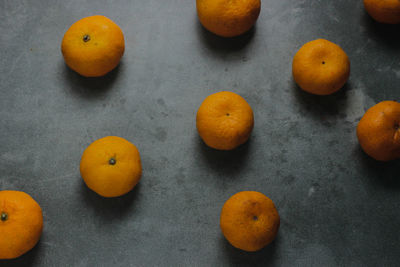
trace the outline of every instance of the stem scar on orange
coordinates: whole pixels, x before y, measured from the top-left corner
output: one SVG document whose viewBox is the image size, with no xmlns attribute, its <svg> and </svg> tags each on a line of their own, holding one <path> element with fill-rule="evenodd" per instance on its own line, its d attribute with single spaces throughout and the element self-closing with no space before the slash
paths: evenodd
<svg viewBox="0 0 400 267">
<path fill-rule="evenodd" d="M 255 191 L 242 191 L 229 198 L 225 203 L 222 209 L 220 219 L 220 226 L 223 234 L 230 244 L 239 249 L 250 252 L 259 250 L 272 242 L 275 238 L 278 232 L 280 224 L 280 218 L 277 210 L 272 200 L 263 194 Z"/>
<path fill-rule="evenodd" d="M 80 164 L 80 172 L 83 179 L 87 186 L 98 194 L 104 197 L 117 197 L 126 194 L 134 188 L 141 178 L 142 170 L 140 155 L 138 150 L 135 145 L 123 138 L 114 136 L 108 136 L 95 141 L 87 147 L 83 153 Z"/>
<path fill-rule="evenodd" d="M 293 77 L 295 81 L 301 89 L 307 92 L 318 95 L 328 95 L 334 93 L 343 87 L 350 75 L 350 62 L 348 57 L 341 47 L 327 40 L 319 39 L 307 43 L 301 47 L 294 57 L 293 59 L 292 68 Z"/>
<path fill-rule="evenodd" d="M 383 101 L 368 109 L 360 121 L 357 127 L 357 137 L 362 148 L 368 155 L 377 160 L 382 161 L 388 161 L 400 158 L 400 103 L 393 101 Z"/>
<path fill-rule="evenodd" d="M 30 196 L 24 192 L 16 191 L 0 191 L 0 259 L 13 259 L 21 256 L 33 248 L 38 242 L 41 236 L 43 227 L 43 220 L 42 211 L 38 203 Z"/>
<path fill-rule="evenodd" d="M 254 125 L 254 121 L 253 112 L 250 106 L 243 97 L 233 92 L 223 91 L 208 96 L 203 102 L 198 110 L 196 118 L 196 124 L 199 135 L 202 139 L 209 147 L 220 150 L 231 150 L 246 142 L 250 136 Z"/>
<path fill-rule="evenodd" d="M 260 13 L 261 7 L 261 0 L 197 0 L 196 3 L 198 17 L 201 23 L 206 29 L 215 34 L 224 37 L 232 37 L 240 35 L 248 31 L 255 23 Z"/>
<path fill-rule="evenodd" d="M 68 29 L 63 38 L 61 48 L 64 59 L 67 65 L 82 76 L 91 77 L 97 77 L 105 75 L 117 66 L 124 52 L 125 46 L 123 33 L 119 26 L 105 16 L 97 15 L 84 18 L 76 22 Z"/>
</svg>

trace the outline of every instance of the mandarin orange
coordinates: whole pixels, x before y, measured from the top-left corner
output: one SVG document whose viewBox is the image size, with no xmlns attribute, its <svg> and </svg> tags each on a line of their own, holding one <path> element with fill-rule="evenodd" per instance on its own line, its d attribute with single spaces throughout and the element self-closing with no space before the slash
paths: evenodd
<svg viewBox="0 0 400 267">
<path fill-rule="evenodd" d="M 0 259 L 11 259 L 19 257 L 33 248 L 38 242 L 41 236 L 43 227 L 43 219 L 41 207 L 39 205 L 32 197 L 25 193 L 20 191 L 11 191 L 5 190 L 0 192 Z"/>
<path fill-rule="evenodd" d="M 240 35 L 248 31 L 255 23 L 260 13 L 261 7 L 261 0 L 197 0 L 196 3 L 198 16 L 201 23 L 206 29 L 215 34 L 224 37 L 232 37 Z"/>
<path fill-rule="evenodd" d="M 303 45 L 293 58 L 292 68 L 293 78 L 300 88 L 307 92 L 318 95 L 329 95 L 341 89 L 348 79 L 350 74 L 350 62 L 345 52 L 337 45 L 327 40 L 319 39 L 307 43 Z"/>
<path fill-rule="evenodd" d="M 97 77 L 105 75 L 116 67 L 119 63 L 125 49 L 124 36 L 122 31 L 118 25 L 108 18 L 100 15 L 97 15 L 84 18 L 76 22 L 68 29 L 63 38 L 61 48 L 64 59 L 67 65 L 72 69 L 83 76 L 90 77 Z"/>
<path fill-rule="evenodd" d="M 400 158 L 400 103 L 393 101 L 383 101 L 368 109 L 360 121 L 357 127 L 357 137 L 362 148 L 368 155 L 377 160 L 382 161 L 388 161 Z"/>
<path fill-rule="evenodd" d="M 87 147 L 82 156 L 80 164 L 80 172 L 83 179 L 88 187 L 103 197 L 117 197 L 126 194 L 134 188 L 141 178 L 142 170 L 140 155 L 138 150 L 135 145 L 120 137 L 112 136 L 108 136 L 95 141 Z"/>
<path fill-rule="evenodd" d="M 222 209 L 220 219 L 220 226 L 224 236 L 234 247 L 250 252 L 260 250 L 274 240 L 278 232 L 280 224 L 280 218 L 277 210 L 271 199 L 261 193 L 253 191 L 242 191 L 234 195 L 226 201 Z"/>
<path fill-rule="evenodd" d="M 246 142 L 250 136 L 254 125 L 254 121 L 253 112 L 250 106 L 243 97 L 233 92 L 223 91 L 209 96 L 205 99 L 198 110 L 196 118 L 196 124 L 198 132 L 203 141 L 210 147 L 220 150 L 231 150 Z"/>
</svg>

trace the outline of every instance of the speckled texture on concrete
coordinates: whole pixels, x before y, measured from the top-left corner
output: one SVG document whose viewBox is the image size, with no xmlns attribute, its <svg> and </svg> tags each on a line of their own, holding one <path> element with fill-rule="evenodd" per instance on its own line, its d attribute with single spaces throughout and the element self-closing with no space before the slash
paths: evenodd
<svg viewBox="0 0 400 267">
<path fill-rule="evenodd" d="M 362 1 L 288 0 L 264 0 L 257 26 L 249 33 L 236 39 L 221 39 L 205 31 L 198 23 L 194 0 L 84 0 L 0 0 L 0 7 L 0 172 L 0 189 L 22 190 L 33 196 L 43 208 L 45 228 L 41 241 L 32 251 L 17 260 L 0 262 L 0 266 L 307 266 L 399 266 L 400 190 L 399 161 L 384 164 L 373 161 L 360 150 L 354 129 L 366 109 L 382 100 L 400 100 L 400 27 L 375 24 L 364 12 Z M 119 67 L 104 78 L 84 79 L 65 67 L 60 50 L 61 38 L 70 25 L 81 17 L 101 13 L 114 20 L 124 31 L 127 50 Z M 79 176 L 79 163 L 82 152 L 92 141 L 108 135 L 121 136 L 136 144 L 141 153 L 144 172 L 140 184 L 128 195 L 115 199 L 104 199 L 87 189 Z M 276 204 L 281 216 L 281 227 L 277 240 L 258 253 L 245 253 L 232 248 L 224 239 L 219 228 L 219 213 L 224 202 L 233 194 L 243 190 L 257 190 L 269 196 Z M 255 116 L 255 128 L 249 142 L 235 151 L 220 152 L 207 148 L 198 137 L 195 126 L 195 113 L 206 95 L 222 90 L 231 90 L 243 96 L 252 106 Z M 351 59 L 352 71 L 350 80 L 343 90 L 333 96 L 317 97 L 302 92 L 294 85 L 291 75 L 291 60 L 304 42 L 323 37 L 341 45 Z"/>
</svg>

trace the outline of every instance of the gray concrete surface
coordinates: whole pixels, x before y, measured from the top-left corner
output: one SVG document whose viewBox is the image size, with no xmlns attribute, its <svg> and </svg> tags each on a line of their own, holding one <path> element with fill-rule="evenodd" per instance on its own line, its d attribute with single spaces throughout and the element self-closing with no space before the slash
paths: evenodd
<svg viewBox="0 0 400 267">
<path fill-rule="evenodd" d="M 360 149 L 354 132 L 357 123 L 367 108 L 382 100 L 400 100 L 400 27 L 379 25 L 366 16 L 361 1 L 285 0 L 262 0 L 262 11 L 256 26 L 250 33 L 236 39 L 222 39 L 207 32 L 198 24 L 194 0 L 114 0 L 69 0 L 0 0 L 0 172 L 0 189 L 22 190 L 33 196 L 43 208 L 45 228 L 41 241 L 32 251 L 17 260 L 0 262 L 0 266 L 399 266 L 400 189 L 399 162 L 379 163 L 368 158 Z M 85 79 L 65 67 L 60 49 L 63 34 L 74 21 L 93 14 L 104 14 L 119 24 L 125 34 L 126 52 L 119 67 L 104 78 Z M 114 199 L 104 199 L 87 189 L 79 176 L 79 163 L 82 152 L 93 140 L 109 135 L 121 136 L 133 142 L 141 152 L 144 172 L 140 183 L 129 195 Z M 219 228 L 219 213 L 224 202 L 233 194 L 243 190 L 257 190 L 269 196 L 275 203 L 281 215 L 281 227 L 277 240 L 259 253 L 245 253 L 232 248 L 224 239 Z M 209 149 L 199 139 L 195 126 L 195 113 L 206 95 L 222 90 L 231 90 L 243 96 L 252 106 L 255 116 L 255 128 L 249 142 L 235 151 L 220 152 Z M 343 90 L 333 96 L 319 97 L 301 92 L 294 84 L 291 75 L 291 60 L 304 42 L 323 37 L 341 45 L 350 57 L 352 65 L 351 78 Z"/>
</svg>

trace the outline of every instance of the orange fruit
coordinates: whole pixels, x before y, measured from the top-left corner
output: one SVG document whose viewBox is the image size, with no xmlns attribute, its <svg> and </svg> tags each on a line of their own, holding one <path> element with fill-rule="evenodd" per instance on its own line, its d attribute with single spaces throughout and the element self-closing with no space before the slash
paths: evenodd
<svg viewBox="0 0 400 267">
<path fill-rule="evenodd" d="M 295 82 L 299 85 L 300 88 L 307 92 L 318 95 L 329 95 L 341 89 L 348 79 L 350 74 L 350 62 L 348 57 L 341 47 L 327 40 L 319 39 L 307 43 L 303 45 L 293 58 L 292 71 Z"/>
<path fill-rule="evenodd" d="M 210 147 L 221 150 L 231 150 L 244 143 L 248 140 L 254 125 L 253 111 L 244 98 L 237 94 L 232 92 L 223 91 L 209 96 L 204 100 L 197 112 L 196 123 L 198 132 L 203 141 Z"/>
<path fill-rule="evenodd" d="M 259 250 L 266 246 L 274 240 L 278 232 L 280 224 L 280 218 L 277 210 L 271 199 L 261 193 L 253 191 L 242 191 L 234 195 L 226 201 L 222 209 L 220 219 L 220 226 L 224 236 L 233 246 L 239 249 L 251 252 Z"/>
<path fill-rule="evenodd" d="M 197 12 L 200 22 L 206 29 L 217 35 L 224 37 L 232 37 L 240 35 L 248 31 L 255 23 L 259 15 L 261 7 L 261 0 L 196 0 Z"/>
<path fill-rule="evenodd" d="M 112 136 L 108 136 L 95 141 L 87 147 L 82 156 L 80 164 L 80 172 L 83 179 L 87 186 L 92 190 L 104 197 L 115 197 L 123 195 L 131 191 L 140 180 L 142 171 L 140 156 L 139 152 L 135 145 L 120 137 Z"/>
<path fill-rule="evenodd" d="M 123 33 L 119 26 L 105 16 L 97 15 L 84 18 L 76 22 L 68 29 L 63 38 L 61 48 L 64 59 L 67 65 L 72 69 L 83 76 L 90 77 L 97 77 L 105 75 L 117 66 L 124 52 L 125 46 Z"/>
<path fill-rule="evenodd" d="M 368 109 L 360 121 L 357 127 L 357 137 L 362 148 L 368 155 L 377 160 L 382 161 L 388 161 L 400 158 L 400 103 L 393 101 L 383 101 Z"/>
<path fill-rule="evenodd" d="M 392 24 L 399 24 L 400 22 L 400 1 L 398 0 L 364 0 L 364 6 L 367 12 L 372 18 L 381 23 Z"/>
<path fill-rule="evenodd" d="M 38 203 L 30 196 L 24 192 L 16 191 L 0 191 L 0 259 L 11 259 L 19 257 L 33 248 L 37 243 L 41 237 L 43 226 L 43 222 L 42 211 Z"/>
</svg>

